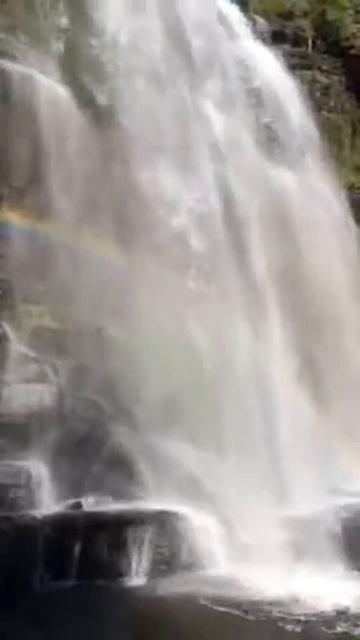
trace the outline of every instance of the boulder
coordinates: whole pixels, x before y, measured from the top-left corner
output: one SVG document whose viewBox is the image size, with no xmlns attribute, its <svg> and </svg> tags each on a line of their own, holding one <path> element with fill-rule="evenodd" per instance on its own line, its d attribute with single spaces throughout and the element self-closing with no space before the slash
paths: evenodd
<svg viewBox="0 0 360 640">
<path fill-rule="evenodd" d="M 169 509 L 149 508 L 136 504 L 111 505 L 108 501 L 107 508 L 88 510 L 85 503 L 77 501 L 72 504 L 64 505 L 64 509 L 50 514 L 39 515 L 23 514 L 0 514 L 0 603 L 7 603 L 9 599 L 22 597 L 31 591 L 46 589 L 52 586 L 103 581 L 111 583 L 120 581 L 145 582 L 179 572 L 202 568 L 189 535 L 185 516 Z"/>
<path fill-rule="evenodd" d="M 108 504 L 107 509 L 88 510 L 77 508 L 46 516 L 41 520 L 42 542 L 43 553 L 42 560 L 45 583 L 103 581 L 132 580 L 145 582 L 149 580 L 200 567 L 200 563 L 187 530 L 186 518 L 179 513 L 167 509 L 147 508 L 135 503 L 112 506 Z"/>
<path fill-rule="evenodd" d="M 311 513 L 288 518 L 286 525 L 293 552 L 299 562 L 323 562 L 326 567 L 329 560 L 329 551 L 342 555 L 350 568 L 355 571 L 360 572 L 360 501 L 345 501 L 330 508 Z"/>
<path fill-rule="evenodd" d="M 0 513 L 6 514 L 23 513 L 31 511 L 40 510 L 49 506 L 46 503 L 46 497 L 50 492 L 49 490 L 50 482 L 47 471 L 44 465 L 37 461 L 9 460 L 0 461 Z"/>
</svg>

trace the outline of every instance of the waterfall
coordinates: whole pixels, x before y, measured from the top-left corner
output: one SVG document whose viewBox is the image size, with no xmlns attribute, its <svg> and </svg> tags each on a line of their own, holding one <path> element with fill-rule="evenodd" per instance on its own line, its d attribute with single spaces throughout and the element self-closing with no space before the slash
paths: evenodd
<svg viewBox="0 0 360 640">
<path fill-rule="evenodd" d="M 96 55 L 102 76 L 91 81 L 91 67 L 85 70 L 97 109 L 105 114 L 100 124 L 84 113 L 57 79 L 58 90 L 32 73 L 33 86 L 43 88 L 31 97 L 37 106 L 35 118 L 44 162 L 42 175 L 52 219 L 63 241 L 65 230 L 73 229 L 77 253 L 54 237 L 44 290 L 53 301 L 66 291 L 66 300 L 81 317 L 112 328 L 121 338 L 109 362 L 94 362 L 94 367 L 108 367 L 119 389 L 125 386 L 137 427 L 128 431 L 113 422 L 114 441 L 134 456 L 142 498 L 209 510 L 227 528 L 230 566 L 246 556 L 250 561 L 280 566 L 292 559 L 292 547 L 282 522 L 289 515 L 328 507 L 336 487 L 358 487 L 360 381 L 358 240 L 345 196 L 338 184 L 304 94 L 279 57 L 256 38 L 240 10 L 225 0 L 105 0 L 87 2 L 91 38 L 83 46 L 80 60 Z M 326 518 L 319 534 L 309 541 L 308 556 L 318 566 L 341 563 L 341 549 Z M 14 281 L 26 290 L 29 263 L 42 262 L 26 236 L 14 238 Z"/>
</svg>

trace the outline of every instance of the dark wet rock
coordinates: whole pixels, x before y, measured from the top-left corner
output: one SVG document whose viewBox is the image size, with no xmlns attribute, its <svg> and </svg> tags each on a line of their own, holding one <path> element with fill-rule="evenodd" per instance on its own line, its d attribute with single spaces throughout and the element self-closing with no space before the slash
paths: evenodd
<svg viewBox="0 0 360 640">
<path fill-rule="evenodd" d="M 49 582 L 106 580 L 111 581 L 128 578 L 139 579 L 153 578 L 168 575 L 180 570 L 188 570 L 199 566 L 199 561 L 192 546 L 192 541 L 186 535 L 186 524 L 182 515 L 170 511 L 123 506 L 124 508 L 94 511 L 74 511 L 62 512 L 43 518 L 41 527 L 44 533 L 43 544 L 43 561 L 45 580 Z"/>
<path fill-rule="evenodd" d="M 341 553 L 342 544 L 341 531 L 341 523 L 338 516 L 332 511 L 324 510 L 307 514 L 303 514 L 289 518 L 287 523 L 290 547 L 294 558 L 299 564 L 306 563 L 313 565 L 326 567 L 331 562 L 333 553 Z"/>
<path fill-rule="evenodd" d="M 39 526 L 37 517 L 17 515 L 19 516 L 1 516 L 0 521 L 0 601 L 16 598 L 37 587 L 38 578 L 40 570 L 41 556 L 41 542 Z"/>
<path fill-rule="evenodd" d="M 21 461 L 0 461 L 0 513 L 20 513 L 43 508 L 42 499 L 43 493 L 46 489 L 47 481 L 46 472 L 40 463 Z"/>
<path fill-rule="evenodd" d="M 64 510 L 67 511 L 83 511 L 84 507 L 83 500 L 79 499 L 74 499 L 76 500 L 70 500 L 64 504 Z"/>
<path fill-rule="evenodd" d="M 350 51 L 345 54 L 344 59 L 344 66 L 346 74 L 348 85 L 351 90 L 356 96 L 359 101 L 360 99 L 360 51 L 352 52 Z"/>
<path fill-rule="evenodd" d="M 42 186 L 44 178 L 41 156 L 41 146 L 39 138 L 38 113 L 38 97 L 41 86 L 43 75 L 37 71 L 39 67 L 32 63 L 31 53 L 28 54 L 26 61 L 19 62 L 16 51 L 14 56 L 0 56 L 0 118 L 2 130 L 0 145 L 0 198 L 2 203 L 10 207 L 23 207 L 30 211 L 36 212 L 41 214 L 48 210 L 47 196 Z"/>
<path fill-rule="evenodd" d="M 344 512 L 341 521 L 341 530 L 342 542 L 345 554 L 350 564 L 351 568 L 357 571 L 360 571 L 360 506 L 349 508 Z"/>
<path fill-rule="evenodd" d="M 256 34 L 263 42 L 267 44 L 271 44 L 272 37 L 271 36 L 271 28 L 268 22 L 263 18 L 257 15 L 253 15 L 251 19 L 252 25 L 254 30 Z"/>
<path fill-rule="evenodd" d="M 269 22 L 266 22 L 267 26 L 267 37 L 266 42 L 277 46 L 283 46 L 285 45 L 292 48 L 299 48 L 307 51 L 308 47 L 308 36 L 304 27 L 304 26 L 297 22 L 278 18 L 275 18 Z"/>
<path fill-rule="evenodd" d="M 349 191 L 349 199 L 354 218 L 355 221 L 358 225 L 360 222 L 360 189 L 354 189 Z"/>
<path fill-rule="evenodd" d="M 106 63 L 102 57 L 107 45 L 102 33 L 92 14 L 90 6 L 85 0 L 79 0 L 75 3 L 69 3 L 69 19 L 71 23 L 71 28 L 68 32 L 64 44 L 64 53 L 62 59 L 62 67 L 65 78 L 74 91 L 83 108 L 89 112 L 94 117 L 96 121 L 102 124 L 113 121 L 114 117 L 113 98 L 110 79 Z"/>
<path fill-rule="evenodd" d="M 327 566 L 333 552 L 343 557 L 350 568 L 355 571 L 360 572 L 360 504 L 344 503 L 327 510 L 326 509 L 306 515 L 294 516 L 288 519 L 287 523 L 292 549 L 298 562 L 309 561 L 319 563 L 323 562 Z"/>
<path fill-rule="evenodd" d="M 54 437 L 51 452 L 51 465 L 53 470 L 55 483 L 59 490 L 59 498 L 66 501 L 74 496 L 94 493 L 111 495 L 115 499 L 125 498 L 132 495 L 132 488 L 137 484 L 137 480 L 134 463 L 121 444 L 115 438 L 117 429 L 121 423 L 120 419 L 114 417 L 108 407 L 100 398 L 96 399 L 85 395 L 74 395 L 63 411 L 59 427 Z"/>
<path fill-rule="evenodd" d="M 152 509 L 124 505 L 123 508 L 93 511 L 69 510 L 41 516 L 21 515 L 16 516 L 0 515 L 0 603 L 5 595 L 17 597 L 35 589 L 45 589 L 53 585 L 99 581 L 112 582 L 125 579 L 148 580 L 200 567 L 191 539 L 186 536 L 186 524 L 181 514 L 166 510 Z"/>
<path fill-rule="evenodd" d="M 40 522 L 40 532 L 42 551 L 41 563 L 42 579 L 43 584 L 59 582 L 71 582 L 76 580 L 78 550 L 81 538 L 81 524 L 79 520 L 64 517 L 60 514 Z"/>
</svg>

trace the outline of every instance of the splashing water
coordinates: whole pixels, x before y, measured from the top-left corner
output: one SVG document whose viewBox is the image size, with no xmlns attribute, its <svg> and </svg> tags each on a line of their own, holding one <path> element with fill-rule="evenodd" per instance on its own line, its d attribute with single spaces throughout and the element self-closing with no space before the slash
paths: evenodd
<svg viewBox="0 0 360 640">
<path fill-rule="evenodd" d="M 59 91 L 29 72 L 31 86 L 38 88 L 29 99 L 35 112 L 45 166 L 42 176 L 52 217 L 65 226 L 85 224 L 94 236 L 107 233 L 126 255 L 126 261 L 107 261 L 98 255 L 70 254 L 60 243 L 47 258 L 49 266 L 43 294 L 54 301 L 64 295 L 80 316 L 118 328 L 131 352 L 124 368 L 122 351 L 107 364 L 119 385 L 128 388 L 128 401 L 137 418 L 137 429 L 123 436 L 115 421 L 114 432 L 133 454 L 144 499 L 184 504 L 209 510 L 226 528 L 228 551 L 223 569 L 244 577 L 263 593 L 267 577 L 297 571 L 287 530 L 283 526 L 284 514 L 315 510 L 330 504 L 334 488 L 345 485 L 357 488 L 360 359 L 359 342 L 359 267 L 357 238 L 345 198 L 333 175 L 312 117 L 300 89 L 280 60 L 254 37 L 243 15 L 227 1 L 104 0 L 88 2 L 92 39 L 103 72 L 101 83 L 88 81 L 99 105 L 110 107 L 108 120 L 98 129 L 82 115 L 65 87 Z M 326 518 L 308 548 L 311 569 L 344 575 L 339 545 Z M 29 265 L 42 264 L 38 249 L 18 235 L 14 236 L 14 282 L 20 292 L 29 285 Z M 301 569 L 283 590 L 302 592 L 307 570 Z"/>
</svg>

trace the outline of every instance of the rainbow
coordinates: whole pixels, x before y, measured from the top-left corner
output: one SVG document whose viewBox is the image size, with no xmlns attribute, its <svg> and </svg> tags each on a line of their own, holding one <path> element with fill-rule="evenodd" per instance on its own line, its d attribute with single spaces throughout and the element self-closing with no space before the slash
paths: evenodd
<svg viewBox="0 0 360 640">
<path fill-rule="evenodd" d="M 42 220 L 33 215 L 28 212 L 10 209 L 3 206 L 0 210 L 0 236 L 10 237 L 15 233 L 21 232 L 28 235 L 47 240 L 54 243 L 63 245 L 74 249 L 81 250 L 104 259 L 110 260 L 118 266 L 125 266 L 126 258 L 121 246 L 107 235 L 103 234 L 97 234 L 88 227 L 84 226 L 80 227 L 75 227 L 51 220 Z"/>
</svg>

